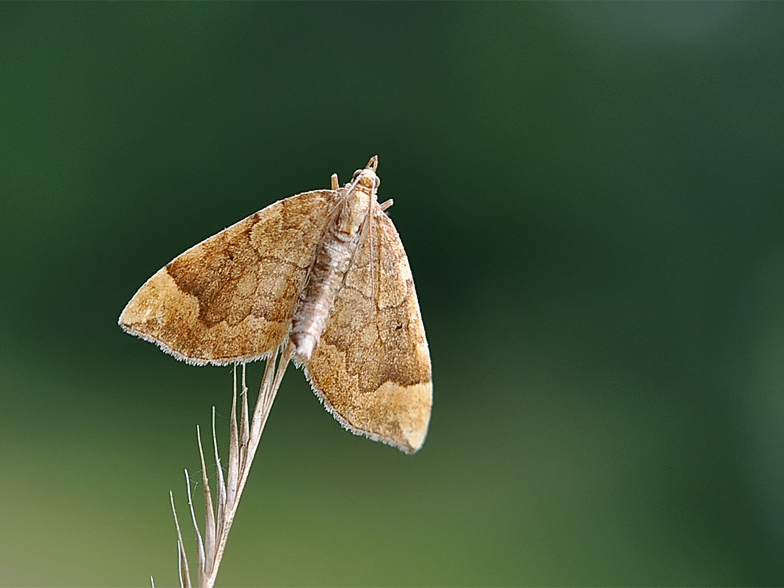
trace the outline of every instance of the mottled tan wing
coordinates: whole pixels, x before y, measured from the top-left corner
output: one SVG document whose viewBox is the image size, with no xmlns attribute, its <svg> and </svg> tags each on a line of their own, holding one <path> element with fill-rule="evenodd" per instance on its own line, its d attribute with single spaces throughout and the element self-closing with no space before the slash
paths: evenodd
<svg viewBox="0 0 784 588">
<path fill-rule="evenodd" d="M 409 453 L 416 451 L 423 445 L 429 421 L 432 402 L 431 366 L 428 347 L 408 260 L 394 225 L 375 202 L 370 225 L 336 302 L 320 341 L 305 369 L 314 390 L 340 423 L 352 432 L 385 442 Z"/>
<path fill-rule="evenodd" d="M 283 342 L 287 334 L 300 292 L 338 195 L 337 191 L 323 190 L 303 193 L 277 202 L 196 245 L 176 258 L 150 278 L 133 297 L 120 316 L 119 324 L 126 331 L 155 343 L 178 359 L 194 364 L 225 364 L 237 361 L 249 361 L 267 356 Z"/>
</svg>

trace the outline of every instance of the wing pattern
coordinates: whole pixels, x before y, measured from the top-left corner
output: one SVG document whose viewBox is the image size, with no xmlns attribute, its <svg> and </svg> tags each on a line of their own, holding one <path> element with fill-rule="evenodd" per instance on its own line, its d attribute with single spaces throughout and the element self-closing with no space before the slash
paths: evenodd
<svg viewBox="0 0 784 588">
<path fill-rule="evenodd" d="M 311 360 L 305 364 L 306 372 L 314 390 L 337 419 L 349 430 L 389 444 L 408 452 L 416 451 L 423 443 L 429 420 L 432 401 L 432 388 L 429 352 L 412 277 L 405 251 L 393 223 L 374 201 L 370 225 L 338 296 L 324 332 Z"/>
<path fill-rule="evenodd" d="M 224 364 L 263 358 L 279 347 L 286 337 L 299 294 L 339 193 L 331 189 L 303 193 L 277 202 L 192 247 L 161 269 L 144 284 L 127 305 L 120 318 L 120 325 L 128 332 L 155 343 L 179 359 L 194 364 Z"/>
</svg>

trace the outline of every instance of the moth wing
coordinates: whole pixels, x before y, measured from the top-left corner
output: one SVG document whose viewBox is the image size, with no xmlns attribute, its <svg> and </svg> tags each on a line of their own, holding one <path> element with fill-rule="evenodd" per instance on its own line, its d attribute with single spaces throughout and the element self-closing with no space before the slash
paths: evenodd
<svg viewBox="0 0 784 588">
<path fill-rule="evenodd" d="M 423 324 L 412 276 L 405 251 L 393 223 L 375 202 L 370 224 L 336 301 L 325 330 L 309 362 L 305 364 L 305 372 L 315 392 L 335 418 L 348 430 L 394 446 L 408 453 L 416 452 L 423 444 L 429 422 L 432 400 L 431 363 Z"/>
<path fill-rule="evenodd" d="M 118 323 L 124 330 L 154 343 L 177 358 L 192 364 L 225 364 L 237 361 L 249 361 L 265 357 L 279 347 L 286 337 L 300 292 L 338 195 L 334 190 L 322 190 L 302 193 L 277 202 L 203 241 L 180 255 L 150 278 L 137 292 L 122 312 Z"/>
</svg>

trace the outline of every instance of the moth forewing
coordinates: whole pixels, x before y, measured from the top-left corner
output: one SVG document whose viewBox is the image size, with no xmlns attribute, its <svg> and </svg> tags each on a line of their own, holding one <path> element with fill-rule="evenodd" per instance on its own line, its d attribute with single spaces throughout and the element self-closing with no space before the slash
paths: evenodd
<svg viewBox="0 0 784 588">
<path fill-rule="evenodd" d="M 407 452 L 414 452 L 420 448 L 426 435 L 432 402 L 432 388 L 429 352 L 413 281 L 405 252 L 391 220 L 378 208 L 355 259 L 346 276 L 344 286 L 339 293 L 325 330 L 311 360 L 305 364 L 306 372 L 314 390 L 326 406 L 348 430 L 387 443 Z"/>
<path fill-rule="evenodd" d="M 264 358 L 280 346 L 286 338 L 299 295 L 336 201 L 336 192 L 329 190 L 318 190 L 299 194 L 274 203 L 185 251 L 150 278 L 131 299 L 120 316 L 119 324 L 126 331 L 156 344 L 179 360 L 198 365 L 210 364 L 221 365 Z"/>
</svg>

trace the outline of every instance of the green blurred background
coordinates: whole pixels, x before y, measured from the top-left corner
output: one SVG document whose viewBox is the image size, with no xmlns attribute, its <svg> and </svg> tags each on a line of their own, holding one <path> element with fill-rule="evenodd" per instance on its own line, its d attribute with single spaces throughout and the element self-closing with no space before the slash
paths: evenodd
<svg viewBox="0 0 784 588">
<path fill-rule="evenodd" d="M 380 156 L 381 199 L 395 198 L 392 216 L 407 247 L 432 351 L 435 401 L 429 439 L 415 457 L 346 433 L 317 403 L 300 372 L 287 373 L 250 478 L 219 579 L 220 585 L 782 585 L 784 576 L 784 4 L 729 3 L 1 4 L 0 13 L 0 585 L 115 586 L 176 583 L 176 547 L 167 491 L 185 506 L 184 466 L 198 477 L 195 424 L 208 425 L 213 403 L 224 432 L 232 388 L 229 368 L 192 368 L 121 332 L 115 321 L 126 302 L 151 274 L 188 247 L 279 198 L 328 185 L 334 171 L 345 181 L 375 153 Z M 255 363 L 248 372 L 255 389 L 263 366 Z"/>
</svg>

